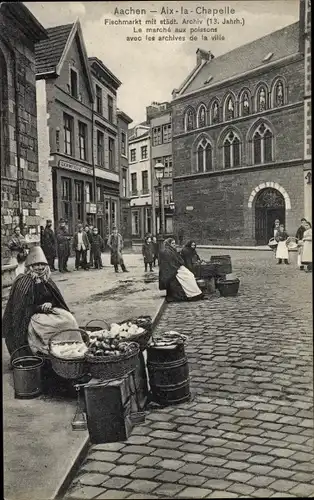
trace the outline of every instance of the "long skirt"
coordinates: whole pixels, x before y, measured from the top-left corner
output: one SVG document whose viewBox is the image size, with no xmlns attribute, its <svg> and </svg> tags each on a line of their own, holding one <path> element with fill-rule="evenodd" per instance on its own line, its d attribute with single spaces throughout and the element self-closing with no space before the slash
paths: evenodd
<svg viewBox="0 0 314 500">
<path fill-rule="evenodd" d="M 203 293 L 198 287 L 196 283 L 195 279 L 192 273 L 187 269 L 181 266 L 181 272 L 177 273 L 176 277 L 171 280 L 167 287 L 167 292 L 166 299 L 168 302 L 191 301 L 198 300 L 203 298 Z"/>
<path fill-rule="evenodd" d="M 278 244 L 276 252 L 276 259 L 280 259 L 289 260 L 289 251 L 285 241 L 279 241 Z"/>
<path fill-rule="evenodd" d="M 301 255 L 301 261 L 302 265 L 305 264 L 311 264 L 312 262 L 312 241 L 304 241 L 304 242 Z"/>
<path fill-rule="evenodd" d="M 28 328 L 28 342 L 33 354 L 40 353 L 48 354 L 48 347 L 49 339 L 55 334 L 68 329 L 77 329 L 78 325 L 73 315 L 69 311 L 59 308 L 53 308 L 52 313 L 37 313 L 32 316 Z"/>
</svg>

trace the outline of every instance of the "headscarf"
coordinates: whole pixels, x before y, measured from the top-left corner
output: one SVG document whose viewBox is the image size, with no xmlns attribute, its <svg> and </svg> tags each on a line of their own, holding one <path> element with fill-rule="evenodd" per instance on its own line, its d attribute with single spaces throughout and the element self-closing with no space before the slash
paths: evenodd
<svg viewBox="0 0 314 500">
<path fill-rule="evenodd" d="M 51 273 L 49 265 L 46 265 L 43 271 L 41 272 L 35 271 L 33 266 L 31 265 L 27 267 L 27 270 L 25 274 L 29 275 L 35 282 L 37 284 L 41 283 L 42 282 L 46 282 L 49 280 Z"/>
<path fill-rule="evenodd" d="M 192 242 L 193 244 L 194 242 L 196 246 L 196 242 L 193 240 L 189 240 L 184 246 L 188 248 L 192 249 Z M 195 251 L 196 248 L 193 249 Z"/>
</svg>

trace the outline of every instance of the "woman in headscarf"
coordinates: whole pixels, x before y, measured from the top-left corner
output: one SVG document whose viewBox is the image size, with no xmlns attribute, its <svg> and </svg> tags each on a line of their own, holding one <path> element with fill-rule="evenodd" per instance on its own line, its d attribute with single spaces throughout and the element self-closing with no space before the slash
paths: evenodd
<svg viewBox="0 0 314 500">
<path fill-rule="evenodd" d="M 196 251 L 196 242 L 193 240 L 189 240 L 185 245 L 181 251 L 181 255 L 183 259 L 185 267 L 188 269 L 195 275 L 196 265 L 201 263 L 201 260 L 199 256 Z"/>
<path fill-rule="evenodd" d="M 7 348 L 10 354 L 23 346 L 28 345 L 32 353 L 47 353 L 48 342 L 51 335 L 60 331 L 78 327 L 77 322 L 70 312 L 59 289 L 50 277 L 50 269 L 41 247 L 37 246 L 32 248 L 25 262 L 26 273 L 16 278 L 11 288 L 10 293 L 3 317 L 3 332 Z"/>
<path fill-rule="evenodd" d="M 16 263 L 18 266 L 16 270 L 16 276 L 24 272 L 24 263 L 26 259 L 28 251 L 27 248 L 27 244 L 24 236 L 21 232 L 19 225 L 14 228 L 14 232 L 8 243 L 8 248 L 10 249 L 12 258 L 12 263 Z"/>
<path fill-rule="evenodd" d="M 205 297 L 197 285 L 194 275 L 184 266 L 184 261 L 176 249 L 176 243 L 174 239 L 170 238 L 164 241 L 164 250 L 161 251 L 159 255 L 159 289 L 167 291 L 166 299 L 168 302 L 177 301 L 192 301 L 199 300 Z"/>
</svg>

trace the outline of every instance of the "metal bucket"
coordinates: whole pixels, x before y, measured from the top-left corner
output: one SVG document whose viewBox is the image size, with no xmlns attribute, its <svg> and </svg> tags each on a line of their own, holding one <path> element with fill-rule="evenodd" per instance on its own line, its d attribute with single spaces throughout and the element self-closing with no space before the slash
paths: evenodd
<svg viewBox="0 0 314 500">
<path fill-rule="evenodd" d="M 42 393 L 42 389 L 41 368 L 44 362 L 43 358 L 36 356 L 26 356 L 17 358 L 12 361 L 13 375 L 14 382 L 15 398 L 20 399 L 31 399 L 37 397 Z"/>
</svg>

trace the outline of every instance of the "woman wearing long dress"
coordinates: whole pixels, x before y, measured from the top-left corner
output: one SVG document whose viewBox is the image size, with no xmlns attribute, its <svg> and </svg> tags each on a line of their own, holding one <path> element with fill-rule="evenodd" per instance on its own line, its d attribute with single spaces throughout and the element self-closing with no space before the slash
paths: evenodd
<svg viewBox="0 0 314 500">
<path fill-rule="evenodd" d="M 277 264 L 281 264 L 283 259 L 285 264 L 289 264 L 289 251 L 286 243 L 289 236 L 287 232 L 286 232 L 283 224 L 280 224 L 279 229 L 276 235 L 275 239 L 278 243 L 276 253 L 276 259 L 279 259 L 278 260 Z"/>
<path fill-rule="evenodd" d="M 204 295 L 197 285 L 194 275 L 184 266 L 184 261 L 176 249 L 176 243 L 174 239 L 170 238 L 164 241 L 164 250 L 161 251 L 159 255 L 159 289 L 167 292 L 166 298 L 167 302 L 182 301 L 193 301 L 203 299 Z"/>
<path fill-rule="evenodd" d="M 21 232 L 20 226 L 14 227 L 14 232 L 11 238 L 8 243 L 8 247 L 11 252 L 11 264 L 17 264 L 16 272 L 15 273 L 17 277 L 20 274 L 24 273 L 24 269 L 25 261 L 27 256 L 28 250 L 27 244 L 24 236 Z"/>
<path fill-rule="evenodd" d="M 311 272 L 312 270 L 312 228 L 310 223 L 305 221 L 304 225 L 305 229 L 303 236 L 302 243 L 301 263 L 302 265 L 307 267 L 306 271 Z"/>
<path fill-rule="evenodd" d="M 196 251 L 196 242 L 192 240 L 189 240 L 185 245 L 181 251 L 181 255 L 183 259 L 185 267 L 188 269 L 195 275 L 196 268 L 197 264 L 201 264 L 201 260 L 199 256 Z"/>
</svg>

